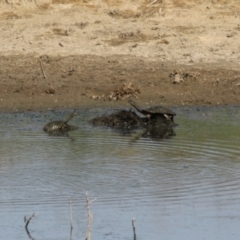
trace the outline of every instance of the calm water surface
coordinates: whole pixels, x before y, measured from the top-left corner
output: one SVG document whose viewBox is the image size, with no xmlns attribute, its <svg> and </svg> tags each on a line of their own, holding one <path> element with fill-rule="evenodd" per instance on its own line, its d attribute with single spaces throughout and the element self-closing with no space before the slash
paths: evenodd
<svg viewBox="0 0 240 240">
<path fill-rule="evenodd" d="M 29 238 L 24 228 L 24 215 L 28 216 L 35 212 L 39 214 L 30 222 L 29 227 L 32 238 L 36 240 L 63 240 L 70 239 L 69 213 L 68 197 L 72 197 L 73 219 L 73 225 L 72 240 L 85 239 L 87 220 L 85 194 L 87 190 L 91 199 L 98 198 L 90 207 L 93 213 L 92 234 L 92 240 L 133 239 L 131 220 L 135 217 L 137 240 L 156 240 L 160 239 L 173 240 L 198 240 L 202 239 L 235 240 L 239 239 L 240 233 L 240 123 L 240 106 L 232 107 L 186 108 L 174 109 L 177 113 L 176 122 L 180 125 L 175 129 L 176 136 L 170 139 L 156 141 L 142 137 L 136 141 L 132 141 L 133 136 L 121 134 L 112 130 L 101 128 L 94 128 L 86 122 L 93 117 L 101 115 L 102 109 L 90 110 L 78 110 L 78 114 L 70 123 L 80 126 L 79 130 L 70 132 L 69 137 L 51 137 L 42 131 L 42 127 L 49 121 L 65 118 L 71 111 L 28 112 L 24 113 L 0 113 L 0 239 L 17 240 L 28 240 Z"/>
</svg>

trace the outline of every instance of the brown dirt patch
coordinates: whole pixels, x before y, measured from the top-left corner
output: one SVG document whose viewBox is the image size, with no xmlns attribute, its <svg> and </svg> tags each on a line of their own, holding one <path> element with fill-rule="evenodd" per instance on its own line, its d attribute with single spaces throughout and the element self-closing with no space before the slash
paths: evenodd
<svg viewBox="0 0 240 240">
<path fill-rule="evenodd" d="M 0 88 L 0 99 L 1 109 L 12 110 L 57 108 L 75 108 L 99 106 L 128 106 L 127 99 L 131 97 L 136 97 L 141 104 L 149 105 L 153 104 L 176 105 L 237 104 L 240 100 L 240 71 L 228 69 L 220 64 L 194 65 L 190 66 L 182 65 L 177 65 L 171 62 L 166 62 L 128 56 L 114 56 L 104 57 L 89 55 L 58 57 L 52 57 L 45 55 L 40 57 L 26 56 L 8 56 L 0 58 L 1 71 Z M 44 78 L 39 59 L 42 65 L 46 78 Z M 176 75 L 182 80 L 176 82 Z M 109 97 L 114 94 L 118 95 L 118 97 Z"/>
<path fill-rule="evenodd" d="M 123 1 L 101 0 L 96 1 L 86 0 L 58 0 L 51 2 L 47 0 L 38 0 L 37 4 L 32 2 L 17 0 L 4 2 L 0 0 L 1 9 L 0 14 L 1 47 L 0 62 L 0 110 L 17 110 L 57 108 L 73 108 L 107 106 L 128 106 L 127 97 L 137 97 L 139 102 L 144 105 L 162 104 L 173 105 L 239 104 L 240 96 L 239 92 L 240 80 L 239 59 L 240 5 L 232 0 L 195 1 L 191 0 Z"/>
</svg>

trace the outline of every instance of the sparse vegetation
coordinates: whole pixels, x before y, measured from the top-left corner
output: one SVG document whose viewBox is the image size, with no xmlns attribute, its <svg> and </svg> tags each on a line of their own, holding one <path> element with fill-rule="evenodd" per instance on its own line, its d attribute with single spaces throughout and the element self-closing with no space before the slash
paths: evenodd
<svg viewBox="0 0 240 240">
<path fill-rule="evenodd" d="M 99 0 L 58 0 L 54 1 L 46 0 L 31 1 L 15 0 L 0 1 L 1 56 L 0 61 L 1 68 L 0 91 L 1 107 L 13 109 L 22 108 L 26 109 L 56 107 L 76 107 L 100 104 L 108 104 L 109 100 L 118 99 L 124 99 L 133 94 L 141 101 L 154 101 L 166 104 L 206 104 L 239 103 L 238 82 L 234 83 L 227 80 L 239 77 L 239 70 L 238 61 L 240 57 L 238 36 L 240 33 L 239 29 L 240 3 L 233 0 L 131 0 L 127 1 Z M 130 93 L 130 89 L 120 88 L 125 83 L 131 83 L 137 88 Z M 197 76 L 182 76 L 181 68 L 187 73 L 200 72 Z M 173 70 L 177 73 L 169 77 Z M 136 91 L 140 86 L 141 92 Z"/>
</svg>

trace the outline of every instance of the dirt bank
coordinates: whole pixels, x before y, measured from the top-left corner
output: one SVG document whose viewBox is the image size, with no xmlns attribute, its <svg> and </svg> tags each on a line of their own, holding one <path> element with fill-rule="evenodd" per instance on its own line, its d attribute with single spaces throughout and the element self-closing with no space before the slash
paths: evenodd
<svg viewBox="0 0 240 240">
<path fill-rule="evenodd" d="M 135 96 L 142 105 L 162 104 L 172 106 L 182 105 L 231 104 L 239 104 L 240 96 L 239 40 L 240 23 L 239 25 L 240 4 L 233 1 L 213 1 L 209 3 L 202 1 L 155 1 L 151 2 L 143 1 L 136 2 L 132 0 L 127 3 L 123 1 L 85 1 L 39 2 L 35 5 L 31 2 L 11 2 L 1 3 L 0 22 L 1 35 L 0 70 L 0 109 L 5 110 L 28 110 L 54 108 L 72 108 L 110 106 L 127 106 L 127 99 Z"/>
</svg>

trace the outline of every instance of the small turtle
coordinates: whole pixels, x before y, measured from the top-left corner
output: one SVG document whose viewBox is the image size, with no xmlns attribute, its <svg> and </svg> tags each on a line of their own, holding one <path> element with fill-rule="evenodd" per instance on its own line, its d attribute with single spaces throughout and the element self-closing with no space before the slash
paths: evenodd
<svg viewBox="0 0 240 240">
<path fill-rule="evenodd" d="M 64 121 L 53 121 L 46 124 L 43 129 L 44 131 L 49 133 L 56 132 L 66 132 L 71 131 L 79 128 L 76 126 L 66 124 L 76 115 L 76 111 L 75 111 Z"/>
<path fill-rule="evenodd" d="M 155 117 L 160 115 L 164 117 L 166 119 L 170 121 L 174 121 L 174 117 L 176 114 L 176 113 L 169 109 L 162 106 L 158 106 L 152 107 L 145 109 L 141 109 L 134 101 L 130 99 L 129 102 L 136 110 L 146 116 L 149 120 Z"/>
</svg>

